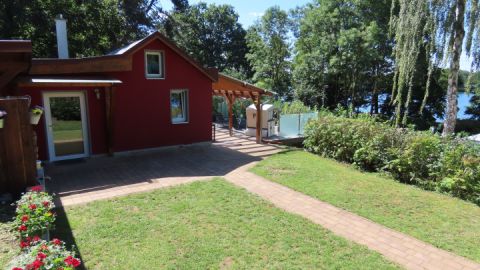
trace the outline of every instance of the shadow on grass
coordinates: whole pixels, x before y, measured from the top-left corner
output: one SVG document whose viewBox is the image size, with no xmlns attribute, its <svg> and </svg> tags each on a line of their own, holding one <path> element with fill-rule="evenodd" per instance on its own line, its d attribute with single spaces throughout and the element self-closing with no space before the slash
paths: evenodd
<svg viewBox="0 0 480 270">
<path fill-rule="evenodd" d="M 66 243 L 66 247 L 70 250 L 74 250 L 76 254 L 77 258 L 79 258 L 83 263 L 76 269 L 83 270 L 87 270 L 83 262 L 83 259 L 79 249 L 76 243 L 75 238 L 73 235 L 71 226 L 70 226 L 68 218 L 64 208 L 58 200 L 56 203 L 57 208 L 55 210 L 56 214 L 57 214 L 55 230 L 50 233 L 50 239 L 57 238 L 62 240 Z"/>
</svg>

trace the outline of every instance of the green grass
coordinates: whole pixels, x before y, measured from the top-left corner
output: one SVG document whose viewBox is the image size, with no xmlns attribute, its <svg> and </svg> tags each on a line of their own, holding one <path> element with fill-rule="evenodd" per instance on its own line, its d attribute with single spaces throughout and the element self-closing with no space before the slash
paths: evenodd
<svg viewBox="0 0 480 270">
<path fill-rule="evenodd" d="M 87 269 L 394 269 L 398 267 L 387 261 L 379 254 L 335 236 L 321 227 L 298 216 L 292 215 L 276 208 L 255 196 L 220 179 L 205 182 L 199 182 L 187 185 L 105 201 L 98 201 L 82 206 L 66 208 L 66 220 L 63 220 L 63 231 L 67 220 Z"/>
<path fill-rule="evenodd" d="M 61 121 L 57 120 L 56 122 L 55 120 L 53 127 L 53 131 L 54 139 L 57 141 L 70 140 L 81 139 L 83 135 L 82 132 L 82 125 L 81 121 Z"/>
<path fill-rule="evenodd" d="M 480 207 L 475 205 L 449 196 L 422 190 L 413 186 L 402 184 L 381 175 L 372 173 L 363 173 L 348 165 L 301 151 L 292 151 L 286 153 L 278 154 L 260 162 L 252 171 L 259 175 L 321 200 L 355 213 L 391 228 L 410 235 L 440 248 L 445 249 L 480 262 Z"/>
<path fill-rule="evenodd" d="M 13 207 L 8 206 L 4 205 L 0 205 L 0 269 L 4 269 L 9 262 L 19 251 L 19 247 L 18 242 L 15 234 L 11 230 L 11 226 L 12 216 L 14 215 L 14 211 Z"/>
</svg>

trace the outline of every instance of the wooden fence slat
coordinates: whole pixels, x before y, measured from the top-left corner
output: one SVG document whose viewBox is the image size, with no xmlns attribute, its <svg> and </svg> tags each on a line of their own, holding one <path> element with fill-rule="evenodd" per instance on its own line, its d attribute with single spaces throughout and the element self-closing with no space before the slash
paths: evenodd
<svg viewBox="0 0 480 270">
<path fill-rule="evenodd" d="M 35 158 L 34 139 L 33 130 L 30 124 L 29 107 L 29 101 L 25 98 L 12 98 L 6 99 L 0 98 L 0 109 L 7 112 L 7 116 L 4 120 L 4 127 L 0 131 L 0 168 L 3 173 L 0 173 L 0 193 L 7 192 L 17 194 L 25 190 L 27 186 L 35 185 L 36 169 Z"/>
</svg>

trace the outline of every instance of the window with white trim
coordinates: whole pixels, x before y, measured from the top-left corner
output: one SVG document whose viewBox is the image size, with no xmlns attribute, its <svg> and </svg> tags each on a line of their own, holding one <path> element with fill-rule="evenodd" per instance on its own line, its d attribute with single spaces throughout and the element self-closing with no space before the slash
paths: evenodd
<svg viewBox="0 0 480 270">
<path fill-rule="evenodd" d="M 170 95 L 171 120 L 173 124 L 182 123 L 187 123 L 188 121 L 188 90 L 171 90 Z"/>
<path fill-rule="evenodd" d="M 165 74 L 164 71 L 164 53 L 161 51 L 145 51 L 145 73 L 147 78 L 152 78 L 163 79 Z"/>
</svg>

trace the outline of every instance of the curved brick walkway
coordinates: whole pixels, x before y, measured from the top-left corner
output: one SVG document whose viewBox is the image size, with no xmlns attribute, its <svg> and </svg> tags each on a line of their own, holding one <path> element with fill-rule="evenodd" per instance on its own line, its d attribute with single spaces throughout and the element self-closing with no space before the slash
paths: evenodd
<svg viewBox="0 0 480 270">
<path fill-rule="evenodd" d="M 226 175 L 227 181 L 244 188 L 250 192 L 256 194 L 272 203 L 276 206 L 287 211 L 304 217 L 324 227 L 338 235 L 365 246 L 382 254 L 387 258 L 408 269 L 445 269 L 480 270 L 480 265 L 467 259 L 437 248 L 402 233 L 395 231 L 354 214 L 308 196 L 276 183 L 267 180 L 247 171 L 254 163 L 244 166 Z"/>
</svg>

